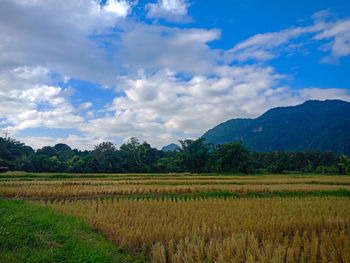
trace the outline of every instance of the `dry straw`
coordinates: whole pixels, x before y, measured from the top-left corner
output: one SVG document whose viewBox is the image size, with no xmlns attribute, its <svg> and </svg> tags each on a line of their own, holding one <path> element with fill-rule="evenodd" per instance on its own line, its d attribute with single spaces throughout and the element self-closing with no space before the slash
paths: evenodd
<svg viewBox="0 0 350 263">
<path fill-rule="evenodd" d="M 123 245 L 132 250 L 145 249 L 150 253 L 153 262 L 316 262 L 350 262 L 350 203 L 348 198 L 329 198 L 313 198 L 233 199 L 179 200 L 175 201 L 167 200 L 92 200 L 41 202 L 41 205 L 51 207 L 58 211 L 84 219 L 99 231 L 105 233 L 119 245 Z"/>
</svg>

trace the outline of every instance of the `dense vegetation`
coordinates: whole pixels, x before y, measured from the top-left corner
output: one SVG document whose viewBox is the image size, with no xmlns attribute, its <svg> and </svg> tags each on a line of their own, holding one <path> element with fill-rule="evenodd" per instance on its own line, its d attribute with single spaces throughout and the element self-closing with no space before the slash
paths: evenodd
<svg viewBox="0 0 350 263">
<path fill-rule="evenodd" d="M 87 173 L 162 172 L 182 172 L 203 173 L 207 172 L 232 173 L 281 173 L 289 171 L 346 174 L 350 173 L 350 158 L 345 155 L 336 156 L 330 151 L 324 152 L 317 150 L 302 152 L 252 152 L 240 142 L 234 142 L 221 145 L 206 144 L 204 138 L 180 141 L 182 149 L 175 151 L 162 151 L 152 147 L 146 142 L 140 143 L 137 138 L 132 138 L 118 148 L 112 142 L 104 142 L 98 145 L 91 151 L 80 151 L 76 149 L 71 149 L 67 144 L 58 144 L 53 147 L 48 146 L 35 150 L 15 140 L 0 138 L 0 167 L 3 171 L 10 170 L 15 170 L 31 172 L 54 172 Z"/>
<path fill-rule="evenodd" d="M 256 151 L 266 152 L 277 151 L 306 151 L 314 149 L 319 149 L 323 151 L 329 150 L 336 154 L 343 154 L 350 155 L 350 103 L 338 100 L 328 100 L 324 101 L 308 101 L 300 105 L 295 106 L 274 108 L 259 117 L 255 119 L 233 119 L 221 124 L 206 132 L 203 136 L 208 142 L 216 144 L 222 144 L 235 141 L 244 141 L 245 145 Z"/>
</svg>

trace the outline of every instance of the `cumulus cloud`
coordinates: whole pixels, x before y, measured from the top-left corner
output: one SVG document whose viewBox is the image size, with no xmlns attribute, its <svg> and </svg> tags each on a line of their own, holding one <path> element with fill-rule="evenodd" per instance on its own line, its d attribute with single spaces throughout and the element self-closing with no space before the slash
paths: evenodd
<svg viewBox="0 0 350 263">
<path fill-rule="evenodd" d="M 22 129 L 42 126 L 56 128 L 69 128 L 76 127 L 83 122 L 82 118 L 76 115 L 74 107 L 70 104 L 69 99 L 73 90 L 50 85 L 45 83 L 50 80 L 50 72 L 47 68 L 37 67 L 32 68 L 25 66 L 7 71 L 2 71 L 0 75 L 0 104 L 2 105 L 0 109 L 0 116 L 6 119 L 4 124 L 9 125 L 9 129 L 12 133 Z"/>
<path fill-rule="evenodd" d="M 120 35 L 121 40 L 118 44 L 118 50 L 116 56 L 126 67 L 128 73 L 136 70 L 145 68 L 156 71 L 163 68 L 169 68 L 175 71 L 190 74 L 208 74 L 211 69 L 213 64 L 215 65 L 219 53 L 208 46 L 208 42 L 219 39 L 221 35 L 221 31 L 217 29 L 206 30 L 204 29 L 186 29 L 172 28 L 161 26 L 154 26 L 134 24 Z"/>
<path fill-rule="evenodd" d="M 186 0 L 159 0 L 155 3 L 150 3 L 146 5 L 146 9 L 148 9 L 148 14 L 146 15 L 150 18 L 162 18 L 169 21 L 178 22 L 187 22 L 191 20 L 191 18 L 186 14 L 188 14 L 188 10 L 187 10 L 190 5 L 188 1 Z"/>
<path fill-rule="evenodd" d="M 129 3 L 125 1 L 109 0 L 105 6 L 101 6 L 97 1 L 78 0 L 74 1 L 66 0 L 59 1 L 51 0 L 31 0 L 25 1 L 3 0 L 0 4 L 0 70 L 4 67 L 16 68 L 25 65 L 33 67 L 38 65 L 48 68 L 54 72 L 58 72 L 63 76 L 72 77 L 106 85 L 111 85 L 114 80 L 115 72 L 118 67 L 117 63 L 108 59 L 106 50 L 100 47 L 99 36 L 109 33 L 109 29 L 123 23 L 124 18 L 131 8 Z"/>
<path fill-rule="evenodd" d="M 131 11 L 131 7 L 130 3 L 126 1 L 108 0 L 107 0 L 106 4 L 103 9 L 104 10 L 111 13 L 115 14 L 116 16 L 125 18 L 130 12 Z"/>
<path fill-rule="evenodd" d="M 25 66 L 21 67 L 19 67 L 12 70 L 11 73 L 15 78 L 24 80 L 27 82 L 29 81 L 34 83 L 41 82 L 45 79 L 46 81 L 49 80 L 48 74 L 49 76 L 50 71 L 49 69 L 41 66 L 37 66 L 32 68 Z"/>
</svg>

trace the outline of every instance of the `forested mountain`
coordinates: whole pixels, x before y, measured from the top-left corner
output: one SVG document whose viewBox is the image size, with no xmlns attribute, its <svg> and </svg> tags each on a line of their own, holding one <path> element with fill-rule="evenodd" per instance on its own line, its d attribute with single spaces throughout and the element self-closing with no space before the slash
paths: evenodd
<svg viewBox="0 0 350 263">
<path fill-rule="evenodd" d="M 324 151 L 329 150 L 336 154 L 343 154 L 350 155 L 350 103 L 339 100 L 327 100 L 325 101 L 308 101 L 297 106 L 281 107 L 271 109 L 259 117 L 254 119 L 232 119 L 219 125 L 208 131 L 203 135 L 207 143 L 222 144 L 237 141 L 241 141 L 253 151 L 269 152 L 274 151 L 306 151 L 316 149 Z"/>
<path fill-rule="evenodd" d="M 169 151 L 179 151 L 181 150 L 180 146 L 176 145 L 178 144 L 171 143 L 171 144 L 162 147 L 162 151 L 168 152 Z"/>
</svg>

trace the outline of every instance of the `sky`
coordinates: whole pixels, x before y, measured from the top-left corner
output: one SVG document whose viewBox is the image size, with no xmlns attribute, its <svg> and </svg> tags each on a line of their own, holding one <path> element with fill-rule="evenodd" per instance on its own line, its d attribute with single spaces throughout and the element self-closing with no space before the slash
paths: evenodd
<svg viewBox="0 0 350 263">
<path fill-rule="evenodd" d="M 209 129 L 224 121 L 234 118 L 254 118 L 273 107 L 295 105 L 311 100 L 341 99 L 350 102 L 350 1 L 346 0 L 201 0 L 133 0 L 0 0 L 0 132 L 9 131 L 9 136 L 35 148 L 63 143 L 79 149 L 92 149 L 102 141 L 111 141 L 119 146 L 131 137 L 136 137 L 158 148 L 185 138 L 197 138 Z"/>
</svg>

